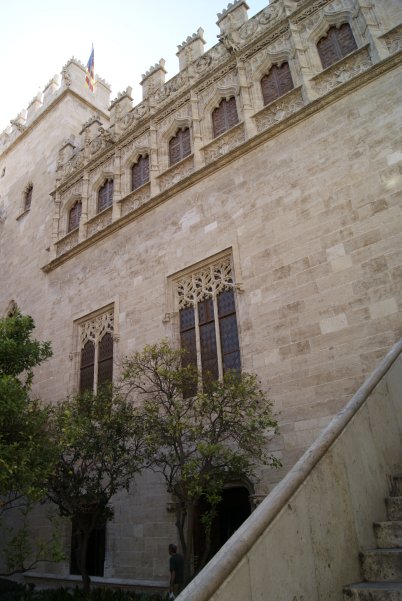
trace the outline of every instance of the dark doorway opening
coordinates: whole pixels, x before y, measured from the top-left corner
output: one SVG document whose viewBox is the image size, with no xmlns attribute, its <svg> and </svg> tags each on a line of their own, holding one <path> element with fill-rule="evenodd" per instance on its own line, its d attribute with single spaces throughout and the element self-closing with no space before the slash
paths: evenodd
<svg viewBox="0 0 402 601">
<path fill-rule="evenodd" d="M 198 504 L 194 532 L 194 561 L 196 571 L 205 565 L 216 553 L 248 517 L 251 513 L 251 509 L 249 497 L 250 493 L 248 489 L 244 486 L 237 486 L 224 489 L 221 501 L 217 507 L 217 513 L 213 521 L 211 529 L 210 540 L 208 543 L 202 519 L 203 514 L 208 510 L 208 505 L 205 501 L 201 499 Z"/>
<path fill-rule="evenodd" d="M 90 576 L 104 576 L 105 545 L 106 535 L 106 526 L 103 524 L 91 532 L 88 543 L 87 552 L 86 568 Z M 80 571 L 78 567 L 77 556 L 78 543 L 77 524 L 73 519 L 72 528 L 70 560 L 70 574 L 79 575 Z"/>
</svg>

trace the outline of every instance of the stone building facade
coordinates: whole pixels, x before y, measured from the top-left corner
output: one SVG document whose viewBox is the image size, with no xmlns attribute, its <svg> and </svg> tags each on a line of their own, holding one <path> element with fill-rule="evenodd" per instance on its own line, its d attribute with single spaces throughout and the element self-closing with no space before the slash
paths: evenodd
<svg viewBox="0 0 402 601">
<path fill-rule="evenodd" d="M 38 338 L 51 340 L 54 356 L 36 372 L 36 391 L 44 401 L 55 401 L 77 390 L 85 377 L 95 389 L 99 379 L 118 372 L 118 358 L 163 338 L 187 345 L 201 368 L 211 360 L 218 375 L 233 364 L 257 373 L 275 404 L 281 434 L 269 444 L 284 464 L 280 471 L 261 471 L 261 480 L 249 486 L 250 498 L 265 495 L 294 463 L 402 333 L 402 5 L 400 0 L 275 0 L 250 19 L 245 0 L 237 0 L 218 15 L 219 42 L 205 53 L 202 28 L 178 46 L 179 73 L 167 82 L 162 59 L 142 77 L 143 100 L 133 107 L 130 87 L 108 105 L 108 85 L 98 78 L 95 95 L 84 89 L 84 68 L 74 58 L 64 67 L 60 87 L 53 79 L 39 98 L 0 137 L 1 310 L 6 314 L 11 301 L 35 318 Z M 115 521 L 108 526 L 103 574 L 105 580 L 157 585 L 166 581 L 166 545 L 175 538 L 174 519 L 162 482 L 153 474 L 145 474 L 130 493 L 115 500 Z M 69 578 L 69 561 L 52 567 L 54 577 Z M 223 292 L 229 300 L 221 310 Z"/>
</svg>

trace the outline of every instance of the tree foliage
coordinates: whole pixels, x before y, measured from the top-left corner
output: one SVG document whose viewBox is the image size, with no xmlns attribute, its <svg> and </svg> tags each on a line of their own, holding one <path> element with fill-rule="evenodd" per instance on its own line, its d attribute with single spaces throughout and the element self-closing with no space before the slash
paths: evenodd
<svg viewBox="0 0 402 601">
<path fill-rule="evenodd" d="M 167 341 L 149 347 L 125 360 L 123 367 L 123 385 L 128 395 L 142 401 L 147 433 L 147 452 L 155 470 L 162 473 L 168 490 L 177 498 L 176 522 L 189 578 L 192 553 L 192 541 L 196 503 L 202 498 L 211 506 L 210 519 L 221 498 L 224 485 L 231 480 L 253 477 L 257 464 L 279 465 L 278 460 L 266 451 L 267 433 L 277 431 L 277 423 L 272 413 L 272 404 L 261 389 L 254 374 L 228 372 L 221 381 L 211 381 L 195 394 L 188 396 L 188 391 L 197 389 L 201 375 L 191 366 L 183 366 L 183 351 L 171 349 Z"/>
<path fill-rule="evenodd" d="M 82 576 L 85 590 L 89 590 L 90 580 L 86 566 L 87 548 L 90 535 L 94 529 L 104 524 L 113 517 L 113 510 L 110 504 L 111 497 L 121 490 L 128 490 L 134 475 L 142 469 L 144 461 L 143 449 L 144 439 L 143 421 L 139 410 L 112 388 L 104 387 L 96 395 L 86 392 L 64 400 L 54 407 L 50 421 L 50 430 L 53 443 L 59 450 L 59 458 L 53 473 L 48 482 L 48 498 L 58 506 L 60 514 L 71 518 L 77 529 L 74 534 L 78 541 L 76 552 L 77 563 Z"/>
</svg>

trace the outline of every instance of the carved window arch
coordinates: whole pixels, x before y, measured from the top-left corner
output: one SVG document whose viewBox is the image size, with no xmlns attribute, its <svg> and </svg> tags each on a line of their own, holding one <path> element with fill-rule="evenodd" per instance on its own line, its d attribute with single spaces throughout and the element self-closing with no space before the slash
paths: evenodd
<svg viewBox="0 0 402 601">
<path fill-rule="evenodd" d="M 98 213 L 113 205 L 113 195 L 114 183 L 113 178 L 108 178 L 101 187 L 98 192 L 97 212 Z"/>
<path fill-rule="evenodd" d="M 224 257 L 178 280 L 176 286 L 176 292 L 179 310 L 181 347 L 187 351 L 183 363 L 197 366 L 202 375 L 203 381 L 221 378 L 225 372 L 232 369 L 241 370 L 240 353 L 237 323 L 233 274 L 231 257 Z"/>
<path fill-rule="evenodd" d="M 349 23 L 343 23 L 343 25 L 330 27 L 325 36 L 320 39 L 317 44 L 317 48 L 323 68 L 327 68 L 351 52 L 358 48 Z"/>
<path fill-rule="evenodd" d="M 213 136 L 216 137 L 228 130 L 239 122 L 235 96 L 233 96 L 228 99 L 222 99 L 218 107 L 213 110 L 212 115 Z"/>
<path fill-rule="evenodd" d="M 261 91 L 262 93 L 264 106 L 270 103 L 294 88 L 293 80 L 291 74 L 288 61 L 281 64 L 283 65 L 273 65 L 269 71 L 261 80 Z"/>
<path fill-rule="evenodd" d="M 24 195 L 24 210 L 26 211 L 30 210 L 32 201 L 33 189 L 33 184 L 28 184 L 28 185 L 25 190 Z"/>
<path fill-rule="evenodd" d="M 143 185 L 149 181 L 149 155 L 147 154 L 139 157 L 137 161 L 133 164 L 131 172 L 132 174 L 131 189 L 135 190 Z"/>
<path fill-rule="evenodd" d="M 169 141 L 169 162 L 170 166 L 172 166 L 191 154 L 191 149 L 190 130 L 189 126 L 178 130 L 175 136 L 172 137 Z"/>
<path fill-rule="evenodd" d="M 113 375 L 113 343 L 114 321 L 114 311 L 111 309 L 103 313 L 82 323 L 79 328 L 80 352 L 80 371 L 79 388 L 80 392 L 87 390 L 96 392 L 99 386 L 112 381 Z"/>
<path fill-rule="evenodd" d="M 82 211 L 82 201 L 78 199 L 70 209 L 68 215 L 68 233 L 78 228 Z"/>
</svg>

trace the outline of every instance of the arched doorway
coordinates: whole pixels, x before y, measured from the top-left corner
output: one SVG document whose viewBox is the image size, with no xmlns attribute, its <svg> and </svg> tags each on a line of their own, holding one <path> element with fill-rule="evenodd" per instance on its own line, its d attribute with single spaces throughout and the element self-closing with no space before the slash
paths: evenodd
<svg viewBox="0 0 402 601">
<path fill-rule="evenodd" d="M 210 540 L 208 541 L 205 533 L 205 529 L 202 520 L 202 516 L 208 510 L 208 505 L 204 500 L 200 500 L 198 504 L 194 530 L 194 558 L 195 570 L 198 571 L 206 562 L 210 560 L 223 545 L 247 518 L 251 514 L 250 495 L 250 490 L 245 486 L 241 484 L 227 486 L 223 491 L 221 501 L 217 507 L 217 512 L 211 528 Z"/>
</svg>

